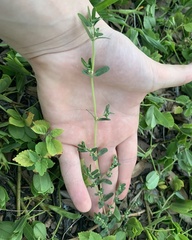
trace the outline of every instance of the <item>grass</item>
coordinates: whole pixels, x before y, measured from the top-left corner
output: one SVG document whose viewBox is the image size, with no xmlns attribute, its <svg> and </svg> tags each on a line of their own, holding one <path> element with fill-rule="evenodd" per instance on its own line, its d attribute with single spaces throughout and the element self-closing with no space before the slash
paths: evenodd
<svg viewBox="0 0 192 240">
<path fill-rule="evenodd" d="M 41 159 L 46 159 L 46 169 L 41 169 L 41 175 L 32 174 L 34 169 L 38 170 L 39 165 L 34 152 L 33 155 L 35 164 L 30 165 L 27 158 L 22 157 L 25 161 L 26 166 L 22 167 L 12 160 L 20 151 L 32 149 L 36 152 L 45 145 L 41 144 L 35 150 L 35 145 L 41 141 L 38 131 L 31 128 L 31 124 L 35 121 L 42 131 L 46 128 L 45 135 L 49 129 L 48 123 L 40 121 L 42 117 L 36 93 L 35 77 L 29 64 L 17 53 L 1 42 L 0 49 L 0 167 L 0 240 L 13 239 L 65 239 L 76 238 L 79 232 L 79 239 L 102 239 L 102 226 L 98 227 L 92 220 L 74 210 L 65 188 L 56 159 L 57 152 L 50 149 L 48 158 L 46 151 Z M 105 223 L 110 231 L 110 239 L 156 239 L 160 240 L 169 239 L 192 239 L 192 202 L 191 198 L 192 186 L 192 152 L 191 145 L 192 125 L 191 121 L 192 111 L 192 83 L 180 87 L 163 90 L 147 95 L 141 106 L 139 132 L 138 162 L 135 169 L 129 193 L 123 202 L 119 203 L 112 220 L 108 221 L 102 216 L 101 220 Z M 159 1 L 150 0 L 136 1 L 105 1 L 105 5 L 97 0 L 93 1 L 102 16 L 110 26 L 126 35 L 146 54 L 155 60 L 163 63 L 182 64 L 192 62 L 192 1 L 181 0 Z M 53 136 L 59 134 L 58 130 L 48 138 L 47 143 L 55 140 Z"/>
</svg>

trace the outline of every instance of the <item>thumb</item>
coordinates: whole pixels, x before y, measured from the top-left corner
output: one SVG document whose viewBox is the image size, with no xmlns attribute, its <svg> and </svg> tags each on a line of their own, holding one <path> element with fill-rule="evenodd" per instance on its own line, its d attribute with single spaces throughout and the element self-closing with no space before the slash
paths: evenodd
<svg viewBox="0 0 192 240">
<path fill-rule="evenodd" d="M 153 88 L 154 91 L 162 88 L 166 88 L 178 86 L 183 85 L 192 81 L 192 64 L 186 65 L 169 65 L 157 63 L 156 71 L 155 75 L 154 90 Z"/>
</svg>

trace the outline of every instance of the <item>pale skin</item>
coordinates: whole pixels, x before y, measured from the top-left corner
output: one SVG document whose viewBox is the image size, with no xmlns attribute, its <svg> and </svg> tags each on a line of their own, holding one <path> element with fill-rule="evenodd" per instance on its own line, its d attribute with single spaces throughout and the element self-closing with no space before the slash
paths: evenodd
<svg viewBox="0 0 192 240">
<path fill-rule="evenodd" d="M 4 33 L 3 24 L 13 27 L 17 18 L 16 14 L 13 24 L 0 18 L 0 36 L 28 59 L 34 70 L 37 78 L 38 94 L 44 118 L 51 123 L 52 128 L 61 128 L 65 130 L 60 139 L 63 145 L 63 153 L 59 160 L 65 184 L 74 204 L 79 211 L 93 213 L 99 211 L 94 191 L 86 187 L 82 178 L 80 159 L 84 159 L 87 166 L 91 165 L 95 166 L 88 154 L 79 154 L 77 146 L 82 140 L 91 148 L 94 144 L 94 121 L 90 113 L 93 109 L 90 83 L 89 78 L 82 73 L 81 57 L 88 59 L 91 55 L 91 44 L 77 16 L 78 12 L 86 14 L 87 5 L 91 7 L 88 0 L 79 4 L 76 0 L 68 1 L 56 0 L 58 1 L 46 1 L 48 16 L 40 16 L 38 12 L 38 1 L 29 1 L 34 8 L 25 6 L 28 20 L 32 22 L 29 30 L 36 35 L 28 39 L 29 25 L 19 30 L 26 33 L 25 41 L 20 37 L 21 33 L 17 37 L 17 31 Z M 127 195 L 137 155 L 137 134 L 140 104 L 147 93 L 163 88 L 181 85 L 192 81 L 192 65 L 178 66 L 164 65 L 156 62 L 144 55 L 128 38 L 113 30 L 101 20 L 98 25 L 101 31 L 108 39 L 96 40 L 96 69 L 107 64 L 111 71 L 95 79 L 95 88 L 97 103 L 97 112 L 100 117 L 106 105 L 110 103 L 110 109 L 114 114 L 110 116 L 112 121 L 99 122 L 97 144 L 98 148 L 108 147 L 108 152 L 99 159 L 99 167 L 102 174 L 106 173 L 111 163 L 113 156 L 117 155 L 120 166 L 113 170 L 112 185 L 104 185 L 105 193 L 114 192 L 119 183 L 126 183 L 126 189 L 121 195 L 121 200 Z M 57 36 L 62 36 L 64 34 L 63 43 L 60 47 Z M 42 19 L 41 23 L 44 27 L 37 26 L 38 18 Z M 7 6 L 7 1 L 3 1 L 2 5 Z M 47 19 L 54 19 L 54 24 L 51 25 L 52 21 Z M 24 1 L 18 1 L 22 5 Z M 75 31 L 69 31 L 72 27 Z M 28 47 L 23 48 L 29 42 Z M 66 23 L 64 28 L 62 22 Z"/>
</svg>

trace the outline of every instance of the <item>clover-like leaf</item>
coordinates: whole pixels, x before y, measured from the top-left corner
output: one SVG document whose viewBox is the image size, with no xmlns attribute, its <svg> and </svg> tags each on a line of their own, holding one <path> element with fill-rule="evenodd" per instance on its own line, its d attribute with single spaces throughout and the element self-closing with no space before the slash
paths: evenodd
<svg viewBox="0 0 192 240">
<path fill-rule="evenodd" d="M 157 171 L 153 171 L 149 173 L 146 177 L 146 185 L 149 190 L 155 189 L 157 187 L 160 177 Z"/>
<path fill-rule="evenodd" d="M 33 227 L 33 232 L 36 239 L 38 239 L 42 240 L 46 239 L 47 232 L 45 224 L 41 222 L 35 222 L 34 226 Z"/>
</svg>

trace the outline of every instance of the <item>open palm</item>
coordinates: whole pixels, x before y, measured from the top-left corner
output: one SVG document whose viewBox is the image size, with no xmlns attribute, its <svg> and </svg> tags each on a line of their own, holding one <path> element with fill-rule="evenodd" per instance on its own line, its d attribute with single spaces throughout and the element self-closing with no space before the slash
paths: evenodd
<svg viewBox="0 0 192 240">
<path fill-rule="evenodd" d="M 109 110 L 115 114 L 110 115 L 111 120 L 98 122 L 98 131 L 97 144 L 98 148 L 106 147 L 109 151 L 99 159 L 99 166 L 102 174 L 106 173 L 111 164 L 113 156 L 117 154 L 120 166 L 113 170 L 112 180 L 113 184 L 104 186 L 105 193 L 114 192 L 119 183 L 126 183 L 126 190 L 121 194 L 121 198 L 126 196 L 129 186 L 132 172 L 136 161 L 137 151 L 137 133 L 140 103 L 148 92 L 161 88 L 175 86 L 183 84 L 192 80 L 192 66 L 176 66 L 164 65 L 157 63 L 146 56 L 139 50 L 124 36 L 105 25 L 102 30 L 105 36 L 109 37 L 109 39 L 98 40 L 96 44 L 96 69 L 107 64 L 110 68 L 109 72 L 95 79 L 95 90 L 97 102 L 97 115 L 101 117 L 107 104 L 111 105 Z M 81 57 L 88 59 L 91 55 L 91 47 L 88 40 L 86 43 L 70 51 L 44 55 L 31 60 L 31 63 L 36 73 L 38 85 L 38 93 L 44 117 L 44 118 L 50 122 L 53 128 L 61 128 L 65 130 L 60 139 L 62 141 L 64 150 L 60 160 L 60 164 L 65 184 L 72 199 L 76 207 L 81 211 L 85 212 L 90 210 L 91 213 L 98 211 L 97 199 L 92 189 L 87 189 L 83 181 L 80 164 L 80 158 L 84 158 L 86 166 L 95 165 L 88 154 L 84 153 L 78 154 L 77 145 L 84 141 L 89 148 L 94 147 L 94 121 L 92 116 L 93 108 L 90 82 L 88 77 L 82 73 Z"/>
</svg>

